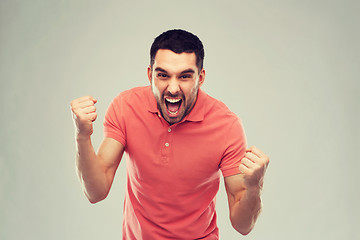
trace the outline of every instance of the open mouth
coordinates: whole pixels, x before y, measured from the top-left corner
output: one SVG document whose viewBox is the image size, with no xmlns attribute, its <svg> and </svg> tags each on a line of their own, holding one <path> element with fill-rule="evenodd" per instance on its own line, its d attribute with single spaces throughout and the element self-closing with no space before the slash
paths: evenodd
<svg viewBox="0 0 360 240">
<path fill-rule="evenodd" d="M 177 115 L 181 107 L 182 103 L 182 99 L 180 98 L 165 98 L 165 102 L 167 109 L 168 113 L 171 115 Z"/>
</svg>

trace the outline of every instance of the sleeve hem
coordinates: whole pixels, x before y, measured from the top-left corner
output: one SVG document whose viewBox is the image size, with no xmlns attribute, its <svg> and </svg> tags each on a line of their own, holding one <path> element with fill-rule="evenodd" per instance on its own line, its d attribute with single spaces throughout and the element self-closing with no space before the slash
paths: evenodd
<svg viewBox="0 0 360 240">
<path fill-rule="evenodd" d="M 111 138 L 119 142 L 124 146 L 126 146 L 126 142 L 124 138 L 123 138 L 117 134 L 112 132 L 105 132 L 104 135 L 107 138 Z"/>
<path fill-rule="evenodd" d="M 224 178 L 225 177 L 226 177 L 239 174 L 241 173 L 238 167 L 238 166 L 234 167 L 229 169 L 221 170 Z"/>
</svg>

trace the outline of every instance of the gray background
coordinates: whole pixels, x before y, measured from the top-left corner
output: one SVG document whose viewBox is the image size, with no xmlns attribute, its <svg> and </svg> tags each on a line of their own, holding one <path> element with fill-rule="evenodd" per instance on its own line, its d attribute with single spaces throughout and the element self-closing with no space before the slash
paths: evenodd
<svg viewBox="0 0 360 240">
<path fill-rule="evenodd" d="M 205 67 L 207 75 L 203 89 L 229 106 L 243 121 L 249 145 L 256 145 L 270 156 L 271 162 L 265 180 L 263 195 L 263 211 L 254 230 L 246 239 L 328 239 L 354 239 L 359 236 L 360 213 L 359 170 L 359 64 L 360 50 L 359 43 L 360 1 L 217 1 L 56 1 L 34 0 L 13 1 L 1 0 L 0 5 L 0 77 L 1 81 L 0 104 L 0 239 L 120 239 L 125 178 L 124 161 L 120 166 L 109 197 L 104 201 L 95 205 L 88 203 L 81 190 L 74 168 L 75 150 L 73 125 L 69 106 L 71 99 L 90 94 L 97 98 L 98 117 L 93 138 L 95 149 L 102 140 L 102 123 L 107 106 L 118 93 L 135 86 L 147 85 L 146 70 L 149 61 L 148 52 L 154 38 L 166 29 L 183 28 L 196 33 L 206 46 Z M 217 203 L 221 239 L 243 239 L 232 228 L 228 219 L 227 199 L 222 184 Z"/>
</svg>

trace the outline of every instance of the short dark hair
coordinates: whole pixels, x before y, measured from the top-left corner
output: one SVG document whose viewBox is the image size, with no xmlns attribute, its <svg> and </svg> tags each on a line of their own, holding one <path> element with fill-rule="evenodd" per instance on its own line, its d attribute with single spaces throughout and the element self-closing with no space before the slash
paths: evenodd
<svg viewBox="0 0 360 240">
<path fill-rule="evenodd" d="M 199 38 L 195 35 L 191 33 L 184 30 L 178 29 L 169 30 L 165 32 L 156 37 L 151 47 L 150 52 L 150 63 L 151 67 L 153 66 L 155 59 L 156 52 L 160 49 L 167 49 L 179 54 L 184 52 L 189 53 L 195 53 L 196 57 L 196 62 L 199 72 L 199 74 L 203 67 L 204 52 L 204 48 L 202 43 Z"/>
</svg>

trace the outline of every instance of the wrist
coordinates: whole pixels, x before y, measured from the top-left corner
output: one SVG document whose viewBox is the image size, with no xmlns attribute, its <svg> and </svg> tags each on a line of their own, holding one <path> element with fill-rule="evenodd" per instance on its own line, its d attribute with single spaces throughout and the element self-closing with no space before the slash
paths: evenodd
<svg viewBox="0 0 360 240">
<path fill-rule="evenodd" d="M 245 184 L 245 188 L 250 192 L 254 193 L 258 193 L 260 194 L 262 190 L 263 186 L 263 179 L 261 178 L 260 180 L 252 181 L 246 181 Z"/>
<path fill-rule="evenodd" d="M 86 135 L 78 133 L 77 135 L 76 133 L 76 140 L 79 144 L 79 142 L 84 142 L 91 141 L 91 135 Z"/>
</svg>

